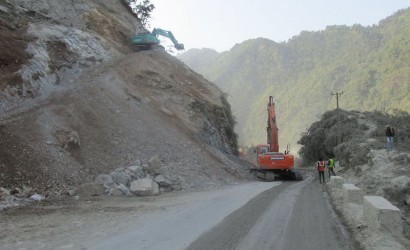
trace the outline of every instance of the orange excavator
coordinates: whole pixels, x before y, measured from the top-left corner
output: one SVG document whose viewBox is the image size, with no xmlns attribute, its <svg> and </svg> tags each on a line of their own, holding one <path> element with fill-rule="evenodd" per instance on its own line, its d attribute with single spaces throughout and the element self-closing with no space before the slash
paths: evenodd
<svg viewBox="0 0 410 250">
<path fill-rule="evenodd" d="M 257 156 L 257 167 L 251 169 L 251 172 L 256 173 L 256 176 L 267 181 L 274 180 L 276 176 L 284 179 L 299 180 L 303 179 L 301 173 L 294 169 L 294 156 L 289 153 L 289 143 L 284 153 L 279 152 L 278 135 L 278 129 L 276 121 L 276 117 L 275 104 L 271 95 L 269 101 L 267 105 L 268 116 L 267 129 L 267 144 L 261 144 L 257 145 L 255 152 Z"/>
</svg>

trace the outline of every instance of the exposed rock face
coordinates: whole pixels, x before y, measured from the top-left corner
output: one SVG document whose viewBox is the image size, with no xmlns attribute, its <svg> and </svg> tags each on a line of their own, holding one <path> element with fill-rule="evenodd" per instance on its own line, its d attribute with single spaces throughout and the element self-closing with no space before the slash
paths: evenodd
<svg viewBox="0 0 410 250">
<path fill-rule="evenodd" d="M 120 53 L 129 52 L 129 49 L 123 47 L 124 37 L 129 37 L 138 30 L 145 30 L 119 1 L 93 0 L 88 1 L 82 0 L 71 1 L 67 0 L 54 2 L 45 0 L 34 1 L 20 0 L 11 0 L 2 8 L 6 10 L 6 19 L 10 16 L 15 19 L 8 28 L 15 30 L 15 28 L 24 29 L 27 34 L 20 34 L 28 39 L 16 39 L 21 46 L 23 40 L 28 45 L 25 49 L 30 56 L 19 56 L 17 61 L 22 65 L 17 72 L 21 79 L 5 79 L 7 84 L 0 96 L 8 97 L 1 103 L 0 108 L 9 108 L 19 101 L 25 100 L 25 97 L 40 97 L 56 90 L 55 85 L 69 81 L 73 75 L 88 67 L 111 59 Z M 111 15 L 107 15 L 107 7 L 112 11 Z M 17 85 L 12 81 L 22 83 Z M 0 42 L 0 51 L 3 46 Z M 104 4 L 105 8 L 100 5 Z"/>
</svg>

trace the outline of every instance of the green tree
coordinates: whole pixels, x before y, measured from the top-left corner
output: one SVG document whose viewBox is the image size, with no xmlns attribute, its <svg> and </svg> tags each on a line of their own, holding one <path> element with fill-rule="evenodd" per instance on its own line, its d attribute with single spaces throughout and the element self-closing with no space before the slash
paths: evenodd
<svg viewBox="0 0 410 250">
<path fill-rule="evenodd" d="M 137 15 L 137 17 L 141 22 L 144 27 L 149 26 L 149 20 L 151 16 L 152 11 L 156 8 L 155 7 L 149 0 L 138 1 L 140 0 L 126 0 L 131 7 L 133 12 Z"/>
</svg>

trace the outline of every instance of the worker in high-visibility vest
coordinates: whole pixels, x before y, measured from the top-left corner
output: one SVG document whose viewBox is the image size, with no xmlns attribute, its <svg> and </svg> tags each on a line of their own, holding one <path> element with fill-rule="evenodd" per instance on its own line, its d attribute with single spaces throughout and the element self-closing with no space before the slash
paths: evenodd
<svg viewBox="0 0 410 250">
<path fill-rule="evenodd" d="M 331 159 L 330 157 L 327 163 L 329 175 L 329 179 L 331 175 L 332 173 L 334 177 L 335 175 L 336 177 L 336 175 L 334 171 L 335 163 L 334 165 L 334 160 L 331 156 Z"/>
<path fill-rule="evenodd" d="M 324 175 L 325 169 L 325 163 L 321 157 L 320 157 L 318 162 L 316 163 L 319 174 L 319 180 L 321 184 L 322 182 L 322 177 L 323 179 L 323 183 L 325 183 L 325 173 Z"/>
</svg>

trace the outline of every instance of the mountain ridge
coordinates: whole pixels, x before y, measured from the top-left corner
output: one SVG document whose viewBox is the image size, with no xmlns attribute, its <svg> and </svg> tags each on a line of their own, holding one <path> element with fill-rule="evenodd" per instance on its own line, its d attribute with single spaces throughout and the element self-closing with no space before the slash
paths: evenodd
<svg viewBox="0 0 410 250">
<path fill-rule="evenodd" d="M 376 25 L 365 27 L 358 25 L 349 26 L 343 25 L 328 26 L 324 31 L 304 31 L 285 42 L 279 43 L 262 38 L 249 40 L 235 46 L 230 50 L 222 53 L 212 62 L 207 62 L 207 67 L 200 68 L 195 67 L 196 71 L 217 84 L 224 91 L 228 93 L 234 114 L 238 122 L 237 131 L 241 144 L 248 145 L 266 141 L 264 127 L 266 116 L 264 109 L 269 95 L 273 96 L 278 108 L 278 124 L 281 129 L 280 140 L 282 145 L 291 142 L 293 146 L 315 117 L 336 106 L 336 102 L 331 93 L 344 91 L 339 101 L 343 109 L 356 109 L 360 111 L 369 111 L 376 110 L 387 111 L 395 109 L 410 110 L 410 63 L 410 38 L 410 8 L 401 10 L 381 21 Z M 180 59 L 190 65 L 195 58 L 188 59 L 182 54 Z"/>
</svg>

